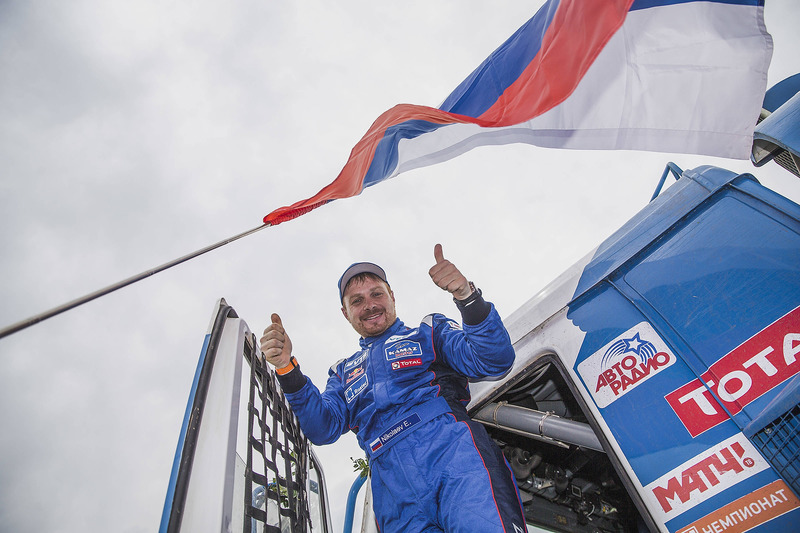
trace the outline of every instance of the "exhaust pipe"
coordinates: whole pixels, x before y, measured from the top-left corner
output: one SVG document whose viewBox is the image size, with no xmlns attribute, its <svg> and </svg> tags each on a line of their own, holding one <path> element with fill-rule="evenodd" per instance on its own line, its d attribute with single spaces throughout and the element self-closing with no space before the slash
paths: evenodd
<svg viewBox="0 0 800 533">
<path fill-rule="evenodd" d="M 487 425 L 537 439 L 549 439 L 579 446 L 601 452 L 605 452 L 599 440 L 591 427 L 587 424 L 566 419 L 553 414 L 507 404 L 506 402 L 488 404 L 478 411 L 473 419 Z"/>
</svg>

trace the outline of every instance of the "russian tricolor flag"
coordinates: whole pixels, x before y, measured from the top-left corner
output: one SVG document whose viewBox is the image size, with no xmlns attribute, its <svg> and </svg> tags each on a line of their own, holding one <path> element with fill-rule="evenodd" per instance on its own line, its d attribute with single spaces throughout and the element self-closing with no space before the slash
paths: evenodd
<svg viewBox="0 0 800 533">
<path fill-rule="evenodd" d="M 375 452 L 383 446 L 383 444 L 380 438 L 378 438 L 371 442 L 370 446 L 371 452 Z"/>
<path fill-rule="evenodd" d="M 702 154 L 747 160 L 766 85 L 773 43 L 763 23 L 763 0 L 550 0 L 455 89 L 439 108 L 402 104 L 382 113 L 355 147 L 338 177 L 314 196 L 270 213 L 263 220 L 272 226 L 290 220 L 332 200 L 359 195 L 362 190 L 405 171 L 445 161 L 480 145 L 526 143 L 552 148 L 640 150 Z"/>
</svg>

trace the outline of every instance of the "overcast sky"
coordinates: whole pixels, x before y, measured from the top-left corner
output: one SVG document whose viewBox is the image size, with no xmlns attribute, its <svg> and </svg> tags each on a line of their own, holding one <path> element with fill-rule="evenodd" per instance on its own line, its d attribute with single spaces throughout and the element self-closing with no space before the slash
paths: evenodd
<svg viewBox="0 0 800 533">
<path fill-rule="evenodd" d="M 216 2 L 0 0 L 0 298 L 2 327 L 258 225 L 268 211 L 313 194 L 337 175 L 352 147 L 380 113 L 401 102 L 437 106 L 461 80 L 533 13 L 541 2 L 464 0 L 387 2 L 255 1 Z M 256 333 L 263 330 L 271 312 L 280 312 L 305 373 L 322 386 L 329 366 L 357 349 L 357 336 L 341 316 L 335 281 L 351 262 L 368 259 L 385 266 L 396 295 L 399 316 L 410 324 L 433 310 L 458 316 L 450 300 L 427 276 L 436 243 L 506 316 L 646 205 L 667 161 L 688 169 L 706 163 L 755 174 L 765 184 L 800 202 L 800 181 L 773 164 L 756 170 L 749 162 L 674 154 L 558 151 L 519 145 L 480 148 L 447 163 L 407 173 L 349 200 L 339 200 L 294 221 L 264 231 L 0 341 L 0 531 L 99 532 L 153 532 L 158 526 L 181 422 L 204 334 L 217 299 L 224 296 Z M 769 85 L 797 72 L 799 5 L 793 0 L 771 0 L 766 7 L 766 23 L 776 42 Z M 341 530 L 345 496 L 354 478 L 349 458 L 362 456 L 351 434 L 335 445 L 317 448 L 328 478 L 336 531 Z"/>
</svg>

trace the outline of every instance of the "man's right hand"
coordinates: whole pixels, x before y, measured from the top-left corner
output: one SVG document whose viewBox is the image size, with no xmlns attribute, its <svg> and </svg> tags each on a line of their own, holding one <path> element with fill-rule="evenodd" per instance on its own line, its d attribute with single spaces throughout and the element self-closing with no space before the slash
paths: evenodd
<svg viewBox="0 0 800 533">
<path fill-rule="evenodd" d="M 290 364 L 292 348 L 292 344 L 283 327 L 280 316 L 274 312 L 271 316 L 271 324 L 265 329 L 260 341 L 260 347 L 265 357 L 267 362 L 278 368 L 282 368 Z"/>
</svg>

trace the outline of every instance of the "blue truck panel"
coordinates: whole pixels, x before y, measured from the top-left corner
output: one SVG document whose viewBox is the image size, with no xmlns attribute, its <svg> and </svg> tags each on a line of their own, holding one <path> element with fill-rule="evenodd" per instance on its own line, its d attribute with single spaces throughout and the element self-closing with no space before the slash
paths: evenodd
<svg viewBox="0 0 800 533">
<path fill-rule="evenodd" d="M 723 508 L 731 512 L 720 517 L 729 524 L 749 518 L 742 514 L 768 512 L 790 493 L 785 482 L 797 492 L 798 412 L 800 381 L 792 379 L 800 369 L 800 206 L 760 186 L 755 178 L 709 166 L 686 172 L 680 180 L 604 243 L 584 270 L 566 316 L 585 334 L 574 368 L 639 480 L 655 514 L 673 532 L 696 526 Z M 762 531 L 783 531 L 788 521 L 799 521 L 797 508 L 762 525 Z M 746 498 L 763 493 L 763 509 Z M 784 431 L 780 445 L 770 434 Z M 753 509 L 732 509 L 737 504 Z"/>
</svg>

